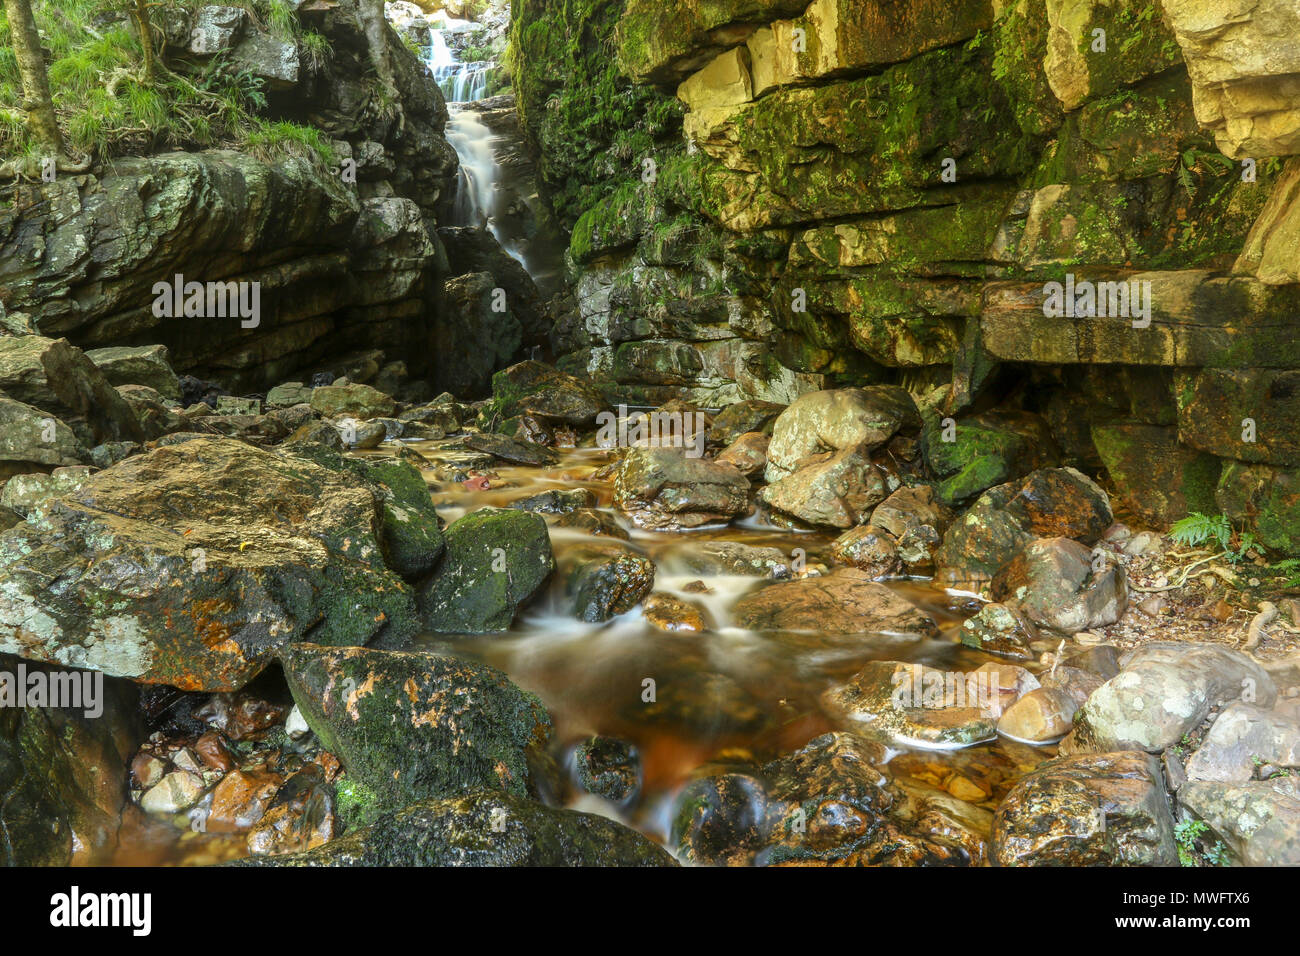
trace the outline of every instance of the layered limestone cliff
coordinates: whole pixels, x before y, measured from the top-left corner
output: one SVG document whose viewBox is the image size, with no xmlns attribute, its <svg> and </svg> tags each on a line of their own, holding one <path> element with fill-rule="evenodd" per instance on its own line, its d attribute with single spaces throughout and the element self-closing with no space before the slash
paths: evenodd
<svg viewBox="0 0 1300 956">
<path fill-rule="evenodd" d="M 1068 461 L 1107 473 L 1132 509 L 1157 522 L 1202 509 L 1250 520 L 1270 548 L 1300 550 L 1300 444 L 1295 439 L 1300 350 L 1294 331 L 1300 309 L 1300 158 L 1296 12 L 1290 3 L 1105 0 L 784 0 L 573 2 L 525 0 L 516 6 L 513 60 L 525 125 L 539 149 L 557 207 L 573 224 L 570 254 L 578 304 L 554 336 L 567 367 L 615 382 L 616 397 L 654 403 L 680 394 L 714 407 L 747 397 L 786 401 L 808 390 L 849 384 L 904 383 L 939 421 L 1009 404 L 1043 416 Z M 1101 295 L 1055 310 L 1052 283 Z"/>
</svg>

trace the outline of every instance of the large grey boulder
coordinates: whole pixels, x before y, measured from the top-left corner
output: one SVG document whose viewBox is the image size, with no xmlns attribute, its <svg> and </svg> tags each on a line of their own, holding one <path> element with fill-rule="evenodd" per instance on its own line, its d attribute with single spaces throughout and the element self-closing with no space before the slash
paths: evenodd
<svg viewBox="0 0 1300 956">
<path fill-rule="evenodd" d="M 1156 754 L 1172 746 L 1201 724 L 1212 708 L 1240 700 L 1269 708 L 1278 695 L 1273 681 L 1266 671 L 1249 656 L 1224 645 L 1199 643 L 1155 642 L 1144 645 L 1124 657 L 1122 671 L 1093 692 L 1076 717 L 1075 728 L 1061 744 L 1061 753 L 1106 752 L 1130 748 Z"/>
</svg>

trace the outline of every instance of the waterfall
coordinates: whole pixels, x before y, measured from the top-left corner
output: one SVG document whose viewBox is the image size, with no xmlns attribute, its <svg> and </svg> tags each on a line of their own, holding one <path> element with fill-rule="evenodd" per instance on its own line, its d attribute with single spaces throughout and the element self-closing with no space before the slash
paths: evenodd
<svg viewBox="0 0 1300 956">
<path fill-rule="evenodd" d="M 489 74 L 494 66 L 490 62 L 462 63 L 447 43 L 441 30 L 430 29 L 431 43 L 428 64 L 449 105 L 449 119 L 445 137 L 457 152 L 460 162 L 459 178 L 452 211 L 453 225 L 487 228 L 506 251 L 526 266 L 524 259 L 497 229 L 499 166 L 496 159 L 493 134 L 481 121 L 478 113 L 470 104 L 484 98 Z"/>
</svg>

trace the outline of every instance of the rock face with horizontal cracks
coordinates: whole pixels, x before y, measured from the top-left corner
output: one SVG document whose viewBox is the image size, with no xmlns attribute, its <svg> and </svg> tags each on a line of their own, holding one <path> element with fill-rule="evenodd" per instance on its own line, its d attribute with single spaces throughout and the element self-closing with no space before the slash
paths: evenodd
<svg viewBox="0 0 1300 956">
<path fill-rule="evenodd" d="M 303 459 L 261 450 L 234 439 L 198 437 L 131 458 L 95 475 L 64 496 L 43 502 L 23 522 L 0 535 L 0 651 L 31 659 L 93 669 L 145 683 L 166 683 L 185 690 L 234 691 L 258 674 L 282 645 L 309 638 L 317 643 L 360 645 L 379 635 L 407 636 L 417 628 L 414 593 L 384 561 L 384 495 L 377 483 Z"/>
<path fill-rule="evenodd" d="M 273 164 L 231 150 L 121 159 L 102 177 L 67 178 L 46 186 L 46 200 L 21 217 L 11 209 L 0 211 L 0 235 L 5 236 L 0 273 L 8 309 L 29 313 L 42 334 L 66 337 L 87 348 L 164 343 L 177 370 L 220 380 L 234 389 L 265 387 L 359 347 L 386 347 L 406 356 L 420 357 L 428 338 L 411 319 L 422 313 L 431 278 L 425 274 L 435 255 L 416 204 L 404 198 L 361 200 L 338 179 L 323 175 L 305 160 L 285 159 Z M 156 284 L 172 284 L 178 274 L 185 282 L 259 283 L 258 316 L 236 314 L 232 307 L 208 316 L 158 315 Z M 64 295 L 50 296 L 50 287 L 65 289 Z M 121 236 L 141 237 L 123 244 Z"/>
<path fill-rule="evenodd" d="M 1190 393 L 1168 370 L 1295 371 L 1300 354 L 1290 330 L 1300 297 L 1295 251 L 1296 182 L 1272 158 L 1294 155 L 1300 101 L 1290 0 L 1208 4 L 1193 0 L 1029 0 L 746 2 L 613 2 L 578 11 L 557 2 L 530 0 L 515 9 L 513 71 L 524 128 L 541 152 L 543 191 L 570 230 L 576 302 L 555 328 L 561 367 L 614 381 L 619 399 L 653 405 L 681 394 L 714 407 L 749 399 L 786 402 L 819 389 L 904 382 L 918 395 L 944 385 L 939 411 L 957 418 L 1005 398 L 1008 376 L 1033 380 L 1021 406 L 1042 414 L 1067 466 L 1106 472 L 1120 496 L 1165 521 L 1212 508 L 1232 466 L 1287 443 L 1269 428 L 1251 443 L 1222 430 L 1208 448 L 1200 415 L 1171 413 Z M 1300 554 L 1300 510 L 1288 495 L 1233 514 L 1278 550 Z M 1107 306 L 1083 315 L 1045 316 L 1046 286 L 1068 277 L 1099 284 Z M 943 496 L 962 499 L 1016 476 L 996 455 L 977 455 L 951 474 Z M 655 177 L 613 158 L 654 152 Z M 1259 410 L 1244 395 L 1222 419 L 1239 423 Z M 616 64 L 591 60 L 589 36 L 617 51 Z M 1296 466 L 1272 460 L 1269 479 L 1294 485 Z M 1132 282 L 1150 297 L 1119 308 L 1120 287 Z M 642 121 L 634 147 L 621 117 L 629 110 Z M 1266 414 L 1285 422 L 1285 384 Z"/>
</svg>

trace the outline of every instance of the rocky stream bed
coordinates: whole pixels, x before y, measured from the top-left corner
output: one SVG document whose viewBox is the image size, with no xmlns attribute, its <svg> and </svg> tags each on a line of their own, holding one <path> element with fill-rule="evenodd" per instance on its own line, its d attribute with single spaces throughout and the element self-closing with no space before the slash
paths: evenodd
<svg viewBox="0 0 1300 956">
<path fill-rule="evenodd" d="M 751 401 L 712 411 L 681 404 L 611 414 L 589 384 L 534 361 L 498 373 L 491 401 L 402 403 L 366 384 L 285 384 L 261 398 L 174 403 L 150 385 L 119 386 L 124 406 L 166 422 L 145 448 L 117 440 L 94 448 L 121 461 L 10 479 L 3 494 L 9 528 L 0 537 L 0 650 L 7 668 L 90 667 L 106 675 L 103 713 L 93 721 L 61 708 L 5 710 L 3 826 L 10 862 L 369 864 L 1035 865 L 1295 862 L 1300 838 L 1300 679 L 1295 625 L 1275 617 L 1246 652 L 1247 616 L 1215 608 L 1226 585 L 1214 572 L 1162 590 L 1189 561 L 1168 538 L 1117 521 L 1106 491 L 1078 471 L 1045 463 L 955 509 L 943 503 L 919 408 L 903 390 L 885 386 L 809 393 L 787 407 Z M 134 379 L 168 372 L 157 349 L 103 364 Z M 83 387 L 105 381 L 87 360 Z"/>
</svg>

